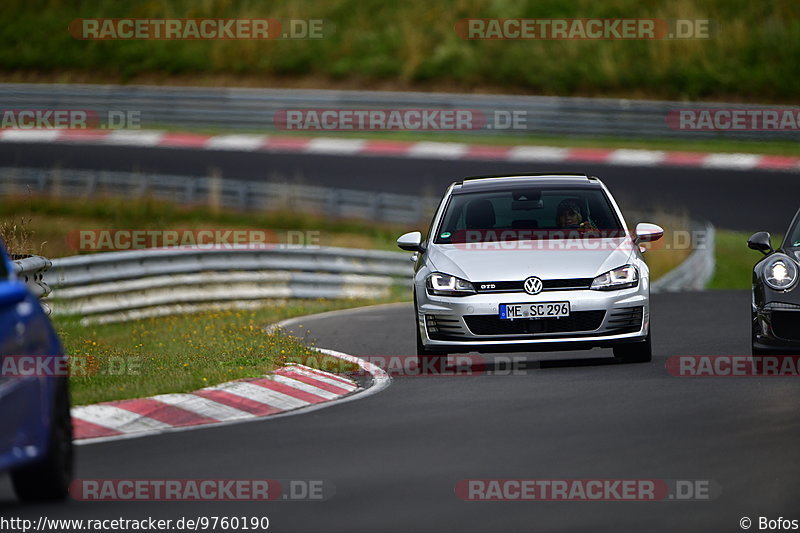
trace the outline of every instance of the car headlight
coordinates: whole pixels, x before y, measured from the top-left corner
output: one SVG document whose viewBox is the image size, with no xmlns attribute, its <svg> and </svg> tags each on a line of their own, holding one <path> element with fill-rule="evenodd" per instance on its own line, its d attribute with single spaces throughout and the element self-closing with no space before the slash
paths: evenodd
<svg viewBox="0 0 800 533">
<path fill-rule="evenodd" d="M 594 279 L 591 285 L 591 289 L 598 290 L 616 290 L 634 287 L 638 285 L 639 277 L 638 269 L 632 265 L 626 265 L 602 274 Z"/>
<path fill-rule="evenodd" d="M 798 269 L 794 261 L 785 255 L 777 254 L 767 260 L 763 270 L 763 279 L 768 286 L 776 290 L 787 290 L 793 286 L 797 279 Z"/>
<path fill-rule="evenodd" d="M 426 278 L 426 285 L 428 293 L 433 295 L 450 296 L 464 296 L 477 293 L 472 284 L 465 280 L 450 275 L 439 273 L 433 273 Z"/>
</svg>

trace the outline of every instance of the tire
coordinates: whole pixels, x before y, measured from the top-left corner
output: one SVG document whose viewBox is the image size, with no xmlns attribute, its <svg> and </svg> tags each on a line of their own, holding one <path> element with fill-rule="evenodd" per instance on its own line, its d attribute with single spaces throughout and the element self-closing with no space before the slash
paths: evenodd
<svg viewBox="0 0 800 533">
<path fill-rule="evenodd" d="M 637 342 L 618 344 L 613 347 L 613 353 L 615 358 L 624 363 L 643 363 L 652 361 L 652 352 L 651 333 L 649 332 L 645 340 Z"/>
<path fill-rule="evenodd" d="M 50 433 L 47 451 L 45 457 L 34 463 L 11 471 L 11 480 L 18 498 L 24 502 L 61 500 L 67 497 L 73 474 L 73 455 L 72 432 L 69 398 L 68 382 L 66 378 L 60 378 L 55 386 L 53 414 L 50 426 Z"/>
</svg>

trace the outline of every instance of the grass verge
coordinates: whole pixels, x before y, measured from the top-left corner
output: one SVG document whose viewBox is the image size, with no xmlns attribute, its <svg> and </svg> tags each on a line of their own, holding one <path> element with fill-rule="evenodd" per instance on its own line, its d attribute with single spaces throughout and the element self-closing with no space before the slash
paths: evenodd
<svg viewBox="0 0 800 533">
<path fill-rule="evenodd" d="M 343 79 L 363 88 L 384 83 L 398 88 L 443 87 L 465 91 L 477 89 L 555 95 L 647 97 L 652 98 L 769 101 L 792 103 L 796 100 L 800 45 L 800 8 L 795 1 L 748 2 L 744 0 L 641 2 L 635 0 L 577 1 L 458 0 L 386 2 L 382 0 L 289 0 L 224 2 L 181 0 L 130 3 L 111 0 L 6 0 L 3 5 L 5 19 L 14 22 L 0 27 L 0 63 L 6 79 L 36 73 L 50 74 L 55 80 L 69 82 L 84 78 L 128 82 L 146 77 L 160 80 L 182 75 L 209 78 L 216 85 L 223 79 L 260 81 L 281 78 L 310 79 L 323 88 Z M 323 39 L 233 40 L 77 40 L 67 30 L 73 19 L 94 18 L 251 18 L 312 19 L 323 20 Z M 464 40 L 455 32 L 454 25 L 463 18 L 642 18 L 708 20 L 712 29 L 709 38 L 662 40 Z"/>
<path fill-rule="evenodd" d="M 750 290 L 752 286 L 752 268 L 763 256 L 759 251 L 750 250 L 747 246 L 747 241 L 751 233 L 738 232 L 723 230 L 717 230 L 716 234 L 715 257 L 716 262 L 714 275 L 708 286 L 709 289 L 737 289 Z M 776 248 L 783 239 L 783 235 L 775 233 L 772 237 L 772 245 Z"/>
<path fill-rule="evenodd" d="M 150 199 L 125 199 L 113 197 L 75 200 L 66 198 L 29 196 L 3 197 L 0 206 L 0 221 L 11 230 L 17 220 L 23 220 L 24 235 L 20 234 L 21 251 L 11 253 L 36 253 L 51 258 L 80 254 L 75 245 L 78 241 L 67 238 L 74 232 L 81 230 L 192 230 L 210 229 L 241 230 L 264 230 L 273 235 L 276 242 L 286 242 L 291 238 L 293 244 L 299 244 L 298 239 L 302 237 L 304 244 L 388 250 L 397 251 L 396 238 L 403 233 L 417 228 L 399 224 L 384 224 L 365 220 L 331 219 L 317 214 L 282 211 L 258 212 L 220 211 L 202 205 L 182 206 Z"/>
<path fill-rule="evenodd" d="M 155 394 L 188 392 L 234 379 L 259 377 L 288 362 L 304 363 L 311 358 L 312 366 L 348 372 L 358 367 L 316 352 L 312 332 L 300 326 L 286 332 L 265 333 L 265 326 L 286 318 L 377 303 L 372 300 L 339 300 L 299 301 L 295 300 L 253 310 L 224 311 L 165 317 L 122 323 L 84 326 L 74 317 L 54 317 L 54 322 L 64 346 L 72 361 L 71 391 L 73 403 L 77 405 L 150 396 Z"/>
</svg>

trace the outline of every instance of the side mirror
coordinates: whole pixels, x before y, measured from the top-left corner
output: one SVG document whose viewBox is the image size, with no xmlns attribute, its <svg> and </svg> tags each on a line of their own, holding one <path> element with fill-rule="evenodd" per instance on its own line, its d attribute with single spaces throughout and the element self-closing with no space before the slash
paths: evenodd
<svg viewBox="0 0 800 533">
<path fill-rule="evenodd" d="M 419 252 L 425 251 L 421 244 L 422 240 L 422 236 L 419 231 L 407 233 L 397 239 L 397 243 L 398 247 L 406 251 Z"/>
<path fill-rule="evenodd" d="M 639 244 L 645 242 L 650 242 L 658 240 L 663 237 L 664 229 L 657 225 L 649 223 L 638 223 L 635 229 L 635 238 L 634 243 Z"/>
<path fill-rule="evenodd" d="M 762 231 L 754 234 L 747 240 L 748 247 L 751 249 L 760 251 L 766 255 L 774 252 L 771 243 L 771 238 L 770 233 Z"/>
<path fill-rule="evenodd" d="M 20 303 L 27 297 L 28 293 L 26 285 L 24 283 L 17 281 L 0 281 L 0 307 L 6 307 Z"/>
</svg>

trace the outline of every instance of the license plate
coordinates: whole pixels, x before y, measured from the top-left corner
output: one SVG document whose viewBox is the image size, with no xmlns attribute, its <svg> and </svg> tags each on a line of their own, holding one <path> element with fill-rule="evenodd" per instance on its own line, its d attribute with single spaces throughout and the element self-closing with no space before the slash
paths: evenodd
<svg viewBox="0 0 800 533">
<path fill-rule="evenodd" d="M 566 317 L 570 315 L 570 306 L 569 302 L 543 302 L 539 303 L 513 304 L 500 304 L 499 309 L 500 319 L 529 319 Z"/>
</svg>

